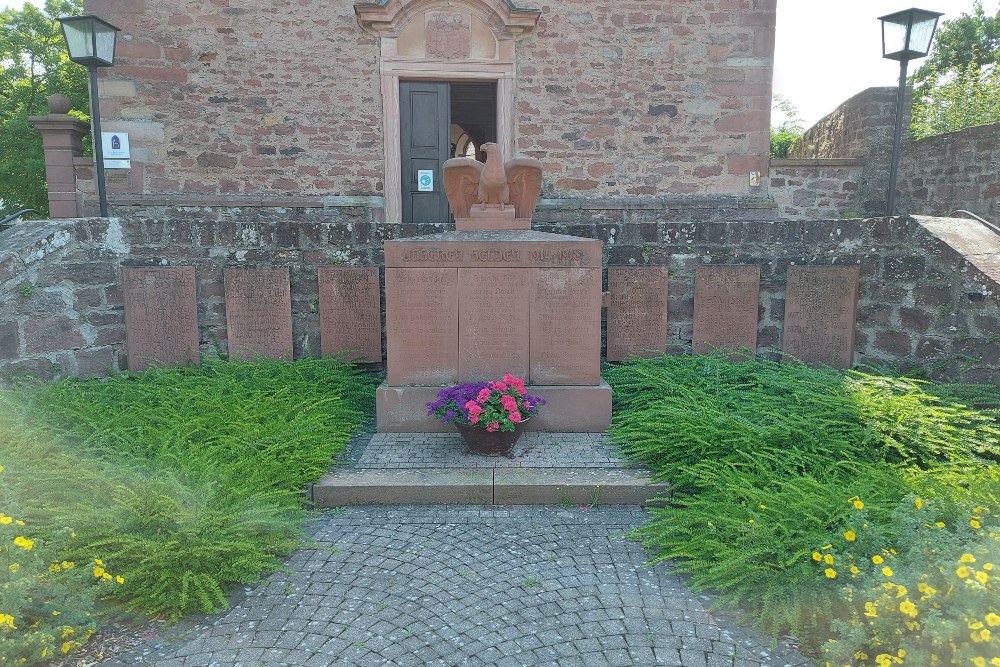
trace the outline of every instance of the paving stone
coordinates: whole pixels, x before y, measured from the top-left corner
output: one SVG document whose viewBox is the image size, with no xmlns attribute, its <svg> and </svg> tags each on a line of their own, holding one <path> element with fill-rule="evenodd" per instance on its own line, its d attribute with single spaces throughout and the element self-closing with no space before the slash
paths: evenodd
<svg viewBox="0 0 1000 667">
<path fill-rule="evenodd" d="M 592 508 L 453 506 L 368 506 L 321 517 L 312 525 L 311 548 L 297 551 L 286 563 L 296 574 L 275 573 L 210 625 L 200 626 L 155 650 L 141 649 L 106 663 L 105 667 L 211 665 L 332 665 L 426 665 L 595 667 L 617 665 L 685 667 L 755 667 L 809 666 L 813 664 L 786 647 L 771 651 L 769 640 L 708 611 L 713 598 L 690 593 L 668 562 L 647 568 L 648 553 L 622 535 L 647 520 L 644 509 L 626 506 Z M 294 585 L 297 593 L 284 595 L 286 585 Z"/>
</svg>

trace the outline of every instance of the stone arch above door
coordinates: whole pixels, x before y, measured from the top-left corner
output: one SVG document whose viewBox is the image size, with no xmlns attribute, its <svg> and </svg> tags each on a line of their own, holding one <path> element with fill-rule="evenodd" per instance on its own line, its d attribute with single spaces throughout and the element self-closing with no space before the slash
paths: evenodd
<svg viewBox="0 0 1000 667">
<path fill-rule="evenodd" d="M 497 85 L 497 141 L 506 160 L 513 155 L 514 137 L 514 98 L 518 39 L 533 31 L 542 11 L 517 7 L 508 0 L 380 0 L 376 2 L 354 4 L 354 8 L 361 28 L 379 37 L 381 87 L 383 106 L 383 118 L 385 218 L 386 222 L 400 222 L 402 214 L 401 199 L 399 89 L 399 79 L 462 81 L 495 81 Z"/>
</svg>

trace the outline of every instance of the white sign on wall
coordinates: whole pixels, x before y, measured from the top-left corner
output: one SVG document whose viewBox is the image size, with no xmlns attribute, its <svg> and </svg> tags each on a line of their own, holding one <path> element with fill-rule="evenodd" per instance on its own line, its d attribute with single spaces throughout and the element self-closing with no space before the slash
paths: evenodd
<svg viewBox="0 0 1000 667">
<path fill-rule="evenodd" d="M 121 132 L 102 132 L 102 144 L 105 169 L 130 169 L 130 150 L 128 134 Z"/>
<path fill-rule="evenodd" d="M 434 192 L 433 177 L 433 170 L 418 170 L 417 172 L 418 192 Z"/>
</svg>

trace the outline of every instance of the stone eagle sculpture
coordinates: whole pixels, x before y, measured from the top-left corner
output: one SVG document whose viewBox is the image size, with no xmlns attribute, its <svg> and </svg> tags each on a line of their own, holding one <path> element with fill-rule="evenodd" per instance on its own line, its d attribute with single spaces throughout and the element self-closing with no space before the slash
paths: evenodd
<svg viewBox="0 0 1000 667">
<path fill-rule="evenodd" d="M 484 143 L 481 150 L 487 155 L 485 164 L 469 158 L 452 158 L 444 163 L 442 171 L 445 192 L 455 218 L 468 218 L 473 205 L 504 210 L 506 206 L 513 205 L 516 218 L 530 218 L 534 211 L 542 186 L 542 164 L 535 158 L 516 158 L 503 163 L 498 145 L 494 143 Z"/>
</svg>

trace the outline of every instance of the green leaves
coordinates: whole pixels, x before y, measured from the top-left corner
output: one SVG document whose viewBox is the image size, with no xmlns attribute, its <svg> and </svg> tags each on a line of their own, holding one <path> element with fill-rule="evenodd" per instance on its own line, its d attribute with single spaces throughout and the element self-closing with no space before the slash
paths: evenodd
<svg viewBox="0 0 1000 667">
<path fill-rule="evenodd" d="M 48 209 L 45 173 L 40 134 L 29 126 L 28 116 L 48 114 L 47 97 L 55 93 L 63 93 L 69 97 L 75 110 L 89 114 L 86 69 L 69 61 L 57 17 L 82 13 L 82 2 L 78 0 L 48 0 L 43 10 L 28 2 L 21 10 L 9 8 L 0 12 L 0 129 L 0 216 L 25 208 Z"/>
<path fill-rule="evenodd" d="M 374 382 L 353 367 L 330 360 L 304 359 L 294 363 L 206 361 L 201 368 L 151 370 L 141 375 L 21 387 L 20 394 L 0 392 L 0 463 L 8 468 L 4 479 L 33 522 L 46 527 L 72 526 L 77 535 L 78 553 L 84 558 L 101 556 L 128 584 L 112 590 L 130 606 L 144 612 L 177 617 L 196 611 L 211 612 L 226 606 L 225 591 L 231 583 L 250 583 L 277 567 L 279 556 L 289 553 L 299 542 L 304 519 L 304 488 L 327 470 L 356 430 L 370 417 L 374 396 Z"/>
</svg>

